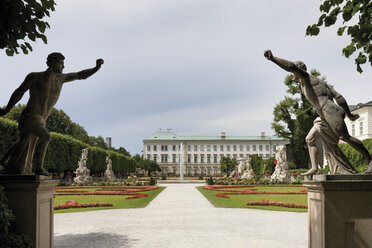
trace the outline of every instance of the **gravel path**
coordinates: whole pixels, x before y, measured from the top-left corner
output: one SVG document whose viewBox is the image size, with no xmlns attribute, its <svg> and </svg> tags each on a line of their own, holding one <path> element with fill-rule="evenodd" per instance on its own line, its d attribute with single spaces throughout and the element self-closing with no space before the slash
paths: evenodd
<svg viewBox="0 0 372 248">
<path fill-rule="evenodd" d="M 104 247 L 113 248 L 119 247 L 136 248 L 205 248 L 249 247 L 260 248 L 307 248 L 308 232 L 308 213 L 300 213 L 244 209 L 214 208 L 195 187 L 202 184 L 162 184 L 167 188 L 154 199 L 146 208 L 136 209 L 108 210 L 58 214 L 54 214 L 54 248 L 70 248 L 74 247 L 85 248 L 100 248 Z"/>
</svg>

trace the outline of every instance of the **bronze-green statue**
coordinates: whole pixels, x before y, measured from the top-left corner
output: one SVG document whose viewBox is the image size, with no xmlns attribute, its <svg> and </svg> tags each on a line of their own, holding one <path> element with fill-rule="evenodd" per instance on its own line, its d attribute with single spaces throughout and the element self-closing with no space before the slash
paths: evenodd
<svg viewBox="0 0 372 248">
<path fill-rule="evenodd" d="M 1 173 L 8 174 L 32 174 L 32 161 L 35 150 L 35 161 L 36 163 L 35 174 L 40 175 L 48 175 L 48 173 L 43 167 L 44 158 L 46 153 L 47 147 L 50 141 L 51 137 L 46 127 L 46 121 L 58 99 L 64 83 L 88 78 L 99 70 L 104 62 L 102 59 L 96 59 L 96 67 L 72 73 L 63 73 L 65 57 L 60 53 L 55 52 L 48 55 L 47 62 L 48 67 L 45 71 L 39 72 L 33 72 L 27 75 L 24 81 L 14 92 L 5 108 L 0 108 L 0 117 L 9 112 L 14 105 L 22 98 L 25 92 L 29 90 L 30 96 L 26 107 L 21 114 L 18 126 L 20 134 L 20 140 L 13 144 L 4 156 L 0 161 L 0 165 L 4 167 Z"/>
</svg>

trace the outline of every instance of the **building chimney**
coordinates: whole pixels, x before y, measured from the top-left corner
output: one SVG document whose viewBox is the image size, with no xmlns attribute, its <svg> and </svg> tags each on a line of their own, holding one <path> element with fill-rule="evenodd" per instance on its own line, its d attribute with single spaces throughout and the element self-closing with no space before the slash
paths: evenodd
<svg viewBox="0 0 372 248">
<path fill-rule="evenodd" d="M 261 132 L 261 137 L 265 137 L 265 132 Z"/>
<path fill-rule="evenodd" d="M 111 137 L 106 137 L 106 144 L 108 148 L 111 148 L 112 147 L 111 142 Z"/>
<path fill-rule="evenodd" d="M 224 139 L 226 138 L 226 133 L 225 132 L 221 132 L 221 138 Z"/>
</svg>

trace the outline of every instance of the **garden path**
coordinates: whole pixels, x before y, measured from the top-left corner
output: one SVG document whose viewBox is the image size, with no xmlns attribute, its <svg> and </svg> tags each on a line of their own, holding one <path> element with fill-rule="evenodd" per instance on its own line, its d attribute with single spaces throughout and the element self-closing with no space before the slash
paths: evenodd
<svg viewBox="0 0 372 248">
<path fill-rule="evenodd" d="M 100 248 L 104 247 L 113 248 L 119 247 L 134 248 L 199 248 L 209 247 L 220 248 L 232 247 L 237 248 L 242 247 L 269 248 L 307 248 L 308 233 L 307 224 L 307 213 L 284 212 L 247 209 L 214 208 L 195 187 L 201 184 L 162 184 L 167 188 L 154 199 L 146 208 L 136 209 L 108 210 L 58 214 L 54 215 L 55 227 L 54 248 L 69 248 L 73 247 L 86 248 Z"/>
</svg>

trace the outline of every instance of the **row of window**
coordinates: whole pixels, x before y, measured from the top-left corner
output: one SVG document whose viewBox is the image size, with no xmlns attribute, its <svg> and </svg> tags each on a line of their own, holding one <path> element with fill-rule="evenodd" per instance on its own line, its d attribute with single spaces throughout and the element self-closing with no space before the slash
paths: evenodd
<svg viewBox="0 0 372 248">
<path fill-rule="evenodd" d="M 199 172 L 199 169 L 195 167 L 196 168 L 187 168 L 186 170 L 187 174 L 198 174 L 200 171 L 200 174 L 206 174 L 210 175 L 219 173 L 219 169 L 218 168 L 214 168 L 206 167 L 208 168 L 201 167 Z M 179 173 L 178 168 L 174 167 L 173 166 L 172 170 L 169 168 L 162 168 L 162 172 L 163 174 L 172 173 L 177 174 Z"/>
<path fill-rule="evenodd" d="M 246 145 L 187 145 L 187 151 L 229 151 L 252 151 L 258 151 L 263 151 L 265 147 L 265 151 L 270 151 L 270 145 L 252 145 L 248 144 Z M 177 145 L 160 145 L 160 151 L 177 151 Z M 147 151 L 157 151 L 158 147 L 158 145 L 147 145 Z M 273 145 L 273 151 L 277 150 L 276 149 L 276 145 Z M 180 149 L 180 145 L 178 145 L 178 150 Z"/>
<path fill-rule="evenodd" d="M 193 155 L 188 155 L 187 158 L 187 162 L 190 163 L 219 163 L 219 160 L 218 155 L 199 155 L 195 154 Z M 167 154 L 162 154 L 164 155 L 160 155 L 160 162 L 165 163 L 171 162 L 176 163 L 180 161 L 177 161 L 177 155 L 168 156 Z M 232 156 L 229 154 L 227 154 L 226 157 L 238 159 L 237 153 Z M 158 157 L 155 153 L 152 157 L 153 161 L 158 161 Z M 262 157 L 269 158 L 270 154 L 261 154 L 258 156 Z M 241 153 L 240 158 L 248 157 L 249 155 L 250 154 L 246 154 L 244 157 Z M 151 155 L 147 155 L 147 159 L 151 160 Z"/>
<path fill-rule="evenodd" d="M 359 122 L 359 135 L 363 135 L 363 122 Z M 355 124 L 351 124 L 351 127 L 352 131 L 351 129 L 352 134 L 350 135 L 355 136 Z"/>
</svg>

